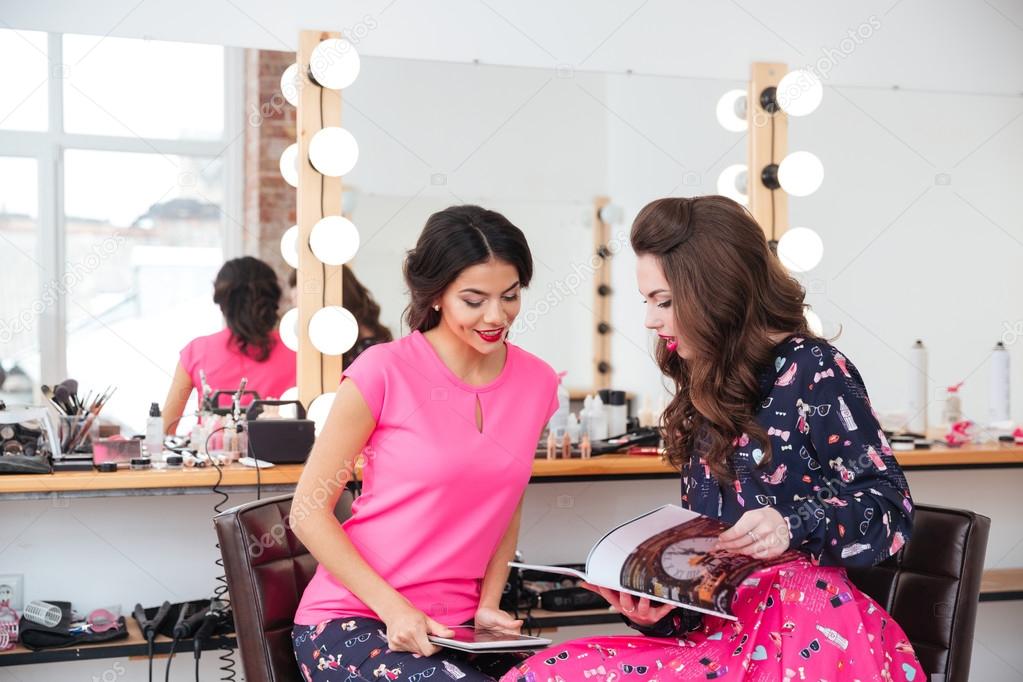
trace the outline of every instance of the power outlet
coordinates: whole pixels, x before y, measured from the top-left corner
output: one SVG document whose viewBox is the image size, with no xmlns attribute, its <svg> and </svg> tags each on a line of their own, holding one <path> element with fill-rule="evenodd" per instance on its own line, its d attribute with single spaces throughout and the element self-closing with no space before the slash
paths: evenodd
<svg viewBox="0 0 1023 682">
<path fill-rule="evenodd" d="M 24 576 L 20 574 L 10 574 L 8 575 L 0 575 L 0 602 L 8 601 L 9 606 L 20 613 L 23 609 Z"/>
</svg>

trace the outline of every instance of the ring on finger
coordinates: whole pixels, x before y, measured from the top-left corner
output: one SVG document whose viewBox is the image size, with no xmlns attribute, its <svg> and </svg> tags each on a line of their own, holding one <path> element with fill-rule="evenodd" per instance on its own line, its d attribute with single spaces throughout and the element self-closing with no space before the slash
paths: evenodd
<svg viewBox="0 0 1023 682">
<path fill-rule="evenodd" d="M 747 531 L 747 535 L 752 539 L 753 543 L 757 543 L 759 540 L 758 536 L 751 530 L 752 531 Z"/>
<path fill-rule="evenodd" d="M 630 609 L 626 608 L 623 607 L 623 611 L 626 613 L 634 613 L 636 610 L 636 608 L 634 607 Z"/>
</svg>

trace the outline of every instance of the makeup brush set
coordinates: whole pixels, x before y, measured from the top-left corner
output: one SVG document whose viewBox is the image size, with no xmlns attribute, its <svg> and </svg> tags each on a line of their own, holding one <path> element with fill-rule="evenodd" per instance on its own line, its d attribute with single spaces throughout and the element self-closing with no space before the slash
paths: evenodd
<svg viewBox="0 0 1023 682">
<path fill-rule="evenodd" d="M 67 379 L 52 388 L 46 385 L 41 386 L 41 393 L 57 411 L 60 418 L 60 453 L 54 453 L 55 459 L 63 459 L 77 452 L 91 454 L 91 444 L 88 440 L 88 435 L 103 408 L 115 391 L 115 387 L 110 386 L 102 392 L 94 395 L 90 390 L 84 397 L 80 397 L 78 382 L 73 379 Z"/>
</svg>

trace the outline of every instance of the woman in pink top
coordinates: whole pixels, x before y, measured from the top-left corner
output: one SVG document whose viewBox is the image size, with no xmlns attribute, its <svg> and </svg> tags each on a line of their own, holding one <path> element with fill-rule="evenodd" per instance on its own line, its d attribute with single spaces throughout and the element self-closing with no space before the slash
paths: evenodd
<svg viewBox="0 0 1023 682">
<path fill-rule="evenodd" d="M 508 331 L 520 309 L 520 292 L 532 278 L 532 259 L 523 233 L 500 214 L 474 206 L 458 206 L 432 215 L 405 263 L 404 274 L 412 298 L 405 315 L 411 335 L 366 349 L 344 372 L 332 410 L 308 460 L 295 493 L 289 524 L 320 563 L 296 612 L 293 639 L 297 662 L 306 681 L 382 679 L 461 679 L 471 682 L 496 679 L 518 661 L 505 655 L 468 657 L 429 643 L 427 635 L 451 636 L 450 626 L 468 623 L 517 631 L 521 624 L 498 607 L 516 545 L 522 498 L 530 477 L 539 434 L 557 407 L 557 377 L 548 364 L 506 341 Z M 363 457 L 363 491 L 353 504 L 351 518 L 339 525 L 332 512 L 359 453 Z"/>
<path fill-rule="evenodd" d="M 256 391 L 262 398 L 277 397 L 296 384 L 296 354 L 282 343 L 277 329 L 279 304 L 282 293 L 276 274 L 268 264 L 251 256 L 228 260 L 220 269 L 215 279 L 213 301 L 220 306 L 227 328 L 214 334 L 196 338 L 183 348 L 162 412 L 165 433 L 173 433 L 176 424 L 193 389 L 201 389 L 200 370 L 204 371 L 208 385 L 214 390 L 236 390 L 243 377 L 247 378 L 247 390 Z"/>
</svg>

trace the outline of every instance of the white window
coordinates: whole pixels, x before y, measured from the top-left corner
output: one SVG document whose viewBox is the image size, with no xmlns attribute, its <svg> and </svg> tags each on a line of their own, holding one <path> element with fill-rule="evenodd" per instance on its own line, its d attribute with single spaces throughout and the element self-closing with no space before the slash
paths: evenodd
<svg viewBox="0 0 1023 682">
<path fill-rule="evenodd" d="M 0 245 L 8 255 L 0 272 L 0 365 L 7 375 L 0 397 L 23 403 L 25 385 L 53 384 L 71 375 L 84 391 L 119 387 L 103 415 L 126 425 L 129 432 L 141 432 L 150 402 L 163 403 L 181 348 L 195 336 L 219 331 L 223 323 L 212 301 L 212 279 L 224 259 L 241 255 L 241 55 L 221 47 L 156 41 L 0 30 L 0 58 L 25 68 L 0 71 Z"/>
</svg>

